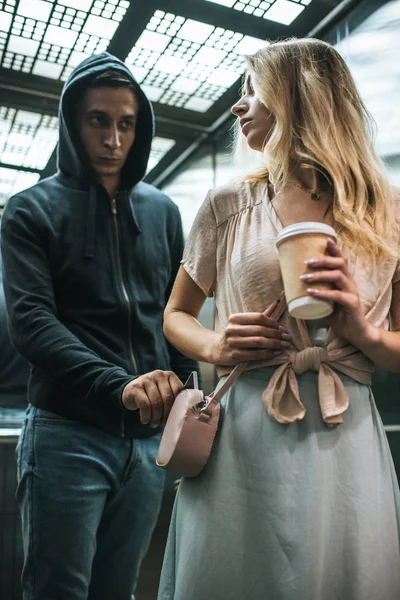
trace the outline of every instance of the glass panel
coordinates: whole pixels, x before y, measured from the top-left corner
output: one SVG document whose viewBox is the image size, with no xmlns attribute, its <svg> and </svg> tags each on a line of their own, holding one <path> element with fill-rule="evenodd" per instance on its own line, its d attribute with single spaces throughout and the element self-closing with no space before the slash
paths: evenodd
<svg viewBox="0 0 400 600">
<path fill-rule="evenodd" d="M 143 84 L 151 99 L 158 102 L 200 112 L 205 112 L 238 80 L 244 69 L 245 65 L 242 54 L 251 53 L 266 45 L 266 41 L 189 19 L 162 11 L 156 11 L 128 56 L 126 62 L 139 82 Z"/>
<path fill-rule="evenodd" d="M 241 11 L 254 16 L 271 20 L 286 25 L 290 25 L 312 0 L 272 0 L 268 1 L 262 0 L 204 0 L 229 7 Z"/>
<path fill-rule="evenodd" d="M 33 173 L 4 168 L 0 167 L 0 206 L 3 207 L 11 196 L 23 190 L 28 188 L 38 182 L 40 176 L 39 173 Z"/>
<path fill-rule="evenodd" d="M 348 64 L 364 102 L 376 121 L 376 150 L 385 160 L 394 184 L 400 185 L 400 113 L 398 108 L 400 104 L 400 65 L 398 58 L 400 51 L 400 28 L 399 24 L 400 0 L 396 0 L 388 3 L 382 2 L 383 6 L 372 12 L 377 3 L 366 2 L 360 5 L 359 11 L 355 11 L 346 22 L 339 25 L 329 37 Z M 368 7 L 372 8 L 365 16 Z"/>
<path fill-rule="evenodd" d="M 153 138 L 151 150 L 149 158 L 147 170 L 150 172 L 176 143 L 174 140 L 160 137 L 157 136 Z"/>
<path fill-rule="evenodd" d="M 76 65 L 85 58 L 106 49 L 129 5 L 128 0 L 116 0 L 110 3 L 105 0 L 20 0 L 17 8 L 16 0 L 0 0 L 0 65 L 3 67 L 56 79 L 65 80 Z M 7 43 L 7 32 L 10 36 Z"/>
<path fill-rule="evenodd" d="M 58 138 L 58 118 L 29 112 L 0 106 L 0 162 L 13 165 L 34 168 L 39 170 L 44 169 L 56 145 Z"/>
<path fill-rule="evenodd" d="M 215 186 L 212 148 L 209 144 L 205 144 L 189 162 L 184 165 L 174 177 L 172 181 L 162 188 L 165 193 L 171 197 L 178 206 L 181 213 L 185 238 L 186 238 L 189 232 L 196 214 L 205 198 L 208 190 Z"/>
<path fill-rule="evenodd" d="M 306 7 L 301 4 L 296 3 L 289 0 L 276 0 L 266 12 L 264 18 L 286 25 L 290 25 Z"/>
<path fill-rule="evenodd" d="M 219 4 L 228 7 L 233 7 L 234 3 L 235 5 L 236 0 L 206 0 L 217 4 Z"/>
</svg>

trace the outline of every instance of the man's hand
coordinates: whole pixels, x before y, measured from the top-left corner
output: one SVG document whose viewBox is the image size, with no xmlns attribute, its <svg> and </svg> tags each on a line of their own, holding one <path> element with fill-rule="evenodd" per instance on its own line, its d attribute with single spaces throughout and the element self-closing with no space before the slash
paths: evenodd
<svg viewBox="0 0 400 600">
<path fill-rule="evenodd" d="M 150 423 L 151 427 L 157 427 L 165 424 L 169 413 L 176 397 L 183 388 L 183 384 L 180 380 L 173 372 L 169 371 L 156 370 L 141 376 L 127 384 L 123 391 L 122 397 L 122 401 L 126 409 L 131 410 L 139 410 L 141 423 L 146 424 Z"/>
</svg>

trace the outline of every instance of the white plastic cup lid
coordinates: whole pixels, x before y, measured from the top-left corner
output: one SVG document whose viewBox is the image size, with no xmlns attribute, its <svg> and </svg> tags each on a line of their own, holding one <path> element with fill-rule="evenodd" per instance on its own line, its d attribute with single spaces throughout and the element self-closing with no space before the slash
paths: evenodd
<svg viewBox="0 0 400 600">
<path fill-rule="evenodd" d="M 335 241 L 337 237 L 335 230 L 330 226 L 326 224 L 318 222 L 302 222 L 295 224 L 291 225 L 284 228 L 278 233 L 276 240 L 276 244 L 289 237 L 296 235 L 311 233 L 321 233 L 333 238 Z"/>
</svg>

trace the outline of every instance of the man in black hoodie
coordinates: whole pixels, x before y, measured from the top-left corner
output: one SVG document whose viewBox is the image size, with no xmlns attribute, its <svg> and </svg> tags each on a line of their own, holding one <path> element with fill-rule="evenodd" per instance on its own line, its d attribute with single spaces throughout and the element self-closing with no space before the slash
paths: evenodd
<svg viewBox="0 0 400 600">
<path fill-rule="evenodd" d="M 153 114 L 147 98 L 123 63 L 106 53 L 91 57 L 76 68 L 65 85 L 60 104 L 59 173 L 8 200 L 2 222 L 2 245 L 5 289 L 14 345 L 31 364 L 27 416 L 18 445 L 18 498 L 22 514 L 25 561 L 22 575 L 24 600 L 130 600 L 141 561 L 148 546 L 160 507 L 164 478 L 154 461 L 161 436 L 159 426 L 165 421 L 173 401 L 196 364 L 172 349 L 162 334 L 163 310 L 179 266 L 183 243 L 179 210 L 164 194 L 140 181 L 145 173 L 153 131 Z"/>
</svg>

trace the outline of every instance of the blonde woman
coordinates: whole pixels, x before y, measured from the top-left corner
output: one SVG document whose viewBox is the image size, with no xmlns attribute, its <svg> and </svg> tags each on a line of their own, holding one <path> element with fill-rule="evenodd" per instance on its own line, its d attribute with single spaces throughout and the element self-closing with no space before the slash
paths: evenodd
<svg viewBox="0 0 400 600">
<path fill-rule="evenodd" d="M 400 281 L 398 205 L 379 158 L 375 154 L 368 134 L 369 118 L 345 62 L 331 46 L 315 39 L 276 42 L 247 59 L 248 68 L 242 97 L 232 110 L 239 120 L 242 140 L 262 158 L 262 168 L 238 181 L 209 193 L 194 223 L 165 316 L 165 335 L 174 346 L 191 358 L 215 364 L 222 377 L 238 363 L 250 360 L 250 366 L 223 400 L 222 424 L 207 466 L 198 478 L 184 480 L 178 492 L 162 572 L 159 600 L 394 600 L 400 597 L 399 490 L 385 433 L 369 385 L 374 363 L 400 372 Z M 338 244 L 328 243 L 328 256 L 314 256 L 308 293 L 335 301 L 335 313 L 325 321 L 296 321 L 285 311 L 279 321 L 263 313 L 284 289 L 274 240 L 282 227 L 302 221 L 328 222 L 338 232 Z M 196 319 L 207 296 L 214 296 L 217 313 L 216 332 L 203 328 Z M 334 283 L 334 291 L 317 292 L 312 284 L 323 281 Z"/>
</svg>

